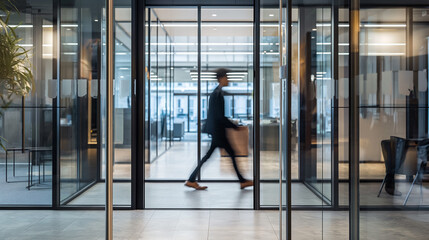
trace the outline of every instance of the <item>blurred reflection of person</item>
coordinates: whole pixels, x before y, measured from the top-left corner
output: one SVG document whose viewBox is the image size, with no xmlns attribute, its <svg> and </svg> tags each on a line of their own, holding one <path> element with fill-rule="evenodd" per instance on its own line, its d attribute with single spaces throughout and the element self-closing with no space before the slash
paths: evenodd
<svg viewBox="0 0 429 240">
<path fill-rule="evenodd" d="M 238 126 L 225 117 L 224 94 L 221 87 L 228 86 L 227 69 L 216 69 L 216 76 L 219 84 L 211 94 L 210 96 L 208 114 L 206 123 L 204 127 L 203 132 L 210 134 L 212 137 L 211 145 L 208 151 L 185 183 L 185 186 L 197 189 L 198 190 L 205 190 L 208 186 L 200 186 L 196 181 L 197 174 L 202 166 L 210 157 L 217 147 L 224 148 L 229 155 L 231 157 L 234 169 L 240 182 L 241 189 L 251 186 L 253 186 L 253 181 L 247 180 L 240 174 L 236 161 L 235 153 L 226 136 L 226 128 L 233 128 L 237 130 Z"/>
</svg>

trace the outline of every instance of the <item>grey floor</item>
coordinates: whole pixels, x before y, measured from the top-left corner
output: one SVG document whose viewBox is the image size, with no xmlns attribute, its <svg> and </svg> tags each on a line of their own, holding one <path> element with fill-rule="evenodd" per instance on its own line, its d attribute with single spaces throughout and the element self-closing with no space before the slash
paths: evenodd
<svg viewBox="0 0 429 240">
<path fill-rule="evenodd" d="M 127 240 L 138 239 L 159 240 L 179 240 L 184 239 L 189 240 L 235 240 L 239 239 L 254 240 L 274 240 L 279 239 L 279 213 L 275 211 L 225 210 L 212 210 L 208 211 L 196 210 L 143 210 L 139 211 L 114 211 L 113 220 L 114 239 Z M 2 210 L 0 214 L 0 240 L 58 240 L 78 239 L 93 240 L 104 239 L 105 217 L 104 211 L 53 211 L 49 210 L 25 211 Z M 426 239 L 429 234 L 429 216 L 426 212 L 412 211 L 392 212 L 384 211 L 369 212 L 361 211 L 360 229 L 361 240 L 387 240 L 406 239 L 421 240 Z M 298 240 L 320 239 L 337 240 L 348 239 L 348 211 L 292 211 L 292 238 Z"/>
</svg>

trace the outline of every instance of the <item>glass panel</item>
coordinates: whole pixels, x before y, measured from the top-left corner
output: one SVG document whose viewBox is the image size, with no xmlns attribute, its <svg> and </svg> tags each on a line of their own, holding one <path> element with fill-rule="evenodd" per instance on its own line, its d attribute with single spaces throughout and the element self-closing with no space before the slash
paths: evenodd
<svg viewBox="0 0 429 240">
<path fill-rule="evenodd" d="M 238 173 L 234 169 L 230 156 L 223 148 L 217 148 L 201 169 L 201 178 L 213 180 L 238 180 L 238 174 L 245 179 L 252 179 L 253 171 L 253 141 L 249 141 L 253 138 L 253 36 L 253 8 L 202 8 L 201 13 L 202 22 L 201 33 L 201 90 L 202 122 L 209 121 L 207 114 L 214 105 L 210 105 L 210 96 L 219 86 L 215 71 L 220 68 L 227 68 L 227 78 L 230 84 L 221 88 L 224 96 L 224 102 L 225 116 L 240 127 L 235 130 L 231 128 L 226 128 L 226 136 L 236 156 L 234 157 L 237 164 Z M 203 159 L 213 142 L 213 134 L 202 133 L 201 152 Z M 240 194 L 240 199 L 246 204 L 238 204 L 238 208 L 252 208 L 253 191 L 249 191 Z M 230 184 L 224 186 L 236 187 Z"/>
<path fill-rule="evenodd" d="M 96 102 L 97 94 L 92 95 L 91 88 L 97 85 L 101 73 L 100 36 L 102 25 L 101 17 L 104 1 L 95 1 L 87 2 L 77 1 L 1 1 L 1 7 L 10 2 L 16 4 L 16 8 L 11 8 L 12 14 L 7 24 L 11 27 L 16 27 L 17 37 L 21 38 L 18 44 L 29 51 L 29 56 L 19 55 L 12 60 L 7 58 L 7 54 L 15 54 L 6 45 L 3 24 L 0 30 L 0 46 L 2 63 L 11 63 L 20 58 L 29 60 L 27 67 L 31 70 L 33 77 L 32 91 L 23 98 L 14 95 L 11 103 L 4 113 L 2 104 L 0 135 L 8 140 L 7 154 L 1 153 L 1 172 L 7 165 L 9 178 L 0 184 L 0 204 L 23 205 L 30 208 L 40 204 L 50 208 L 56 201 L 52 203 L 53 193 L 59 192 L 58 201 L 61 206 L 77 201 L 89 187 L 97 181 L 99 176 L 98 127 L 97 122 L 99 109 Z M 2 223 L 1 239 L 56 239 L 65 238 L 104 239 L 104 215 L 95 212 L 88 218 L 75 219 L 76 214 L 71 211 L 65 212 L 41 211 L 37 213 L 3 213 L 1 219 Z M 7 93 L 3 80 L 8 79 L 13 81 L 21 78 L 15 73 L 13 77 L 2 75 L 9 70 L 4 64 L 0 64 L 0 92 L 2 101 Z M 1 9 L 0 16 L 2 22 L 8 14 Z M 16 67 L 15 71 L 23 71 L 24 64 Z M 3 159 L 8 155 L 10 162 L 3 164 Z M 43 230 L 34 223 L 49 227 Z M 98 193 L 104 199 L 103 187 Z M 91 227 L 83 226 L 91 221 Z M 58 185 L 52 185 L 59 178 Z M 22 53 L 22 48 L 17 53 Z"/>
<path fill-rule="evenodd" d="M 197 38 L 198 34 L 197 21 L 197 8 L 147 8 L 150 21 L 146 21 L 147 37 L 147 68 L 149 72 L 149 77 L 147 81 L 146 97 L 149 101 L 145 115 L 149 116 L 146 120 L 148 130 L 146 137 L 150 145 L 149 157 L 146 161 L 146 208 L 181 208 L 194 206 L 192 201 L 186 201 L 186 192 L 182 191 L 183 182 L 155 182 L 161 180 L 184 180 L 188 177 L 192 167 L 196 166 L 197 148 L 197 92 L 198 82 L 192 77 L 197 68 Z M 171 199 L 180 199 L 180 201 L 171 201 Z M 167 187 L 175 188 L 174 192 Z"/>
<path fill-rule="evenodd" d="M 17 10 L 9 7 L 7 11 L 0 10 L 1 22 L 6 24 L 9 28 L 0 27 L 1 49 L 0 57 L 2 61 L 0 65 L 0 143 L 4 146 L 0 148 L 0 171 L 2 177 L 0 181 L 0 191 L 4 193 L 0 198 L 0 205 L 23 205 L 27 206 L 40 205 L 52 205 L 52 154 L 54 133 L 52 129 L 56 123 L 53 114 L 56 110 L 56 85 L 54 64 L 53 45 L 54 41 L 53 26 L 53 8 L 52 3 L 22 3 Z M 28 50 L 27 55 L 23 56 L 24 66 L 29 68 L 33 76 L 32 90 L 18 95 L 21 82 L 15 79 L 15 75 L 8 74 L 12 70 L 9 64 L 11 63 L 10 56 L 22 52 Z M 15 27 L 16 38 L 22 40 L 17 43 L 20 48 L 17 53 L 12 52 L 7 40 L 15 41 L 10 31 Z M 6 79 L 14 78 L 9 87 L 13 87 L 16 91 L 6 89 Z M 36 9 L 43 8 L 44 12 L 33 12 L 26 9 Z M 31 78 L 25 81 L 31 83 Z"/>
<path fill-rule="evenodd" d="M 91 93 L 91 86 L 96 88 L 99 75 L 97 60 L 100 44 L 99 40 L 100 36 L 93 35 L 93 31 L 100 28 L 100 22 L 95 22 L 94 19 L 100 19 L 101 11 L 92 13 L 91 7 L 84 5 L 79 1 L 61 8 L 60 49 L 61 49 L 60 62 L 60 151 L 60 199 L 63 204 L 92 204 L 84 198 L 75 199 L 82 191 L 97 181 L 99 171 L 97 163 L 99 158 L 97 148 L 96 130 L 93 118 L 97 119 L 97 108 L 96 100 Z M 104 198 L 103 193 L 99 197 Z"/>
<path fill-rule="evenodd" d="M 131 125 L 131 92 L 132 88 L 131 69 L 131 59 L 132 49 L 131 42 L 132 38 L 131 19 L 131 0 L 121 2 L 120 6 L 115 7 L 114 36 L 115 41 L 114 72 L 114 132 L 114 180 L 122 179 L 122 182 L 114 182 L 114 188 L 118 194 L 114 194 L 114 205 L 131 205 L 131 141 L 132 136 Z"/>
<path fill-rule="evenodd" d="M 279 56 L 279 49 L 280 35 L 278 27 L 279 25 L 279 11 L 278 7 L 263 7 L 265 3 L 262 3 L 260 13 L 261 17 L 260 22 L 260 100 L 260 111 L 259 115 L 260 119 L 260 179 L 261 197 L 260 201 L 262 206 L 269 206 L 274 207 L 279 205 L 279 145 L 280 107 Z"/>
<path fill-rule="evenodd" d="M 348 80 L 349 72 L 349 26 L 349 14 L 348 9 L 343 8 L 339 8 L 338 39 L 338 77 L 336 87 L 337 109 L 338 117 L 337 121 L 338 125 L 337 129 L 338 135 L 337 139 L 338 149 L 336 152 L 338 160 L 338 174 L 334 173 L 338 176 L 339 181 L 338 186 L 339 191 L 338 196 L 339 205 L 346 206 L 349 204 L 348 194 L 349 178 L 349 159 L 348 155 L 349 133 L 349 124 L 348 120 L 349 112 L 348 108 L 349 106 L 349 87 L 349 78 Z"/>
<path fill-rule="evenodd" d="M 429 207 L 426 175 L 427 171 L 428 105 L 428 59 L 429 19 L 427 15 L 427 9 L 411 8 L 362 8 L 360 12 L 361 17 L 359 94 L 360 108 L 359 123 L 360 133 L 360 205 L 377 209 L 391 208 L 403 210 L 379 213 L 371 211 L 361 211 L 360 218 L 360 228 L 361 239 L 370 239 L 374 236 L 382 236 L 386 239 L 398 238 L 399 233 L 402 238 L 424 239 L 428 231 L 424 226 L 426 221 L 419 217 L 423 213 L 421 209 Z M 392 222 L 385 219 L 407 219 L 414 219 L 406 224 L 397 224 L 396 220 Z M 393 224 L 397 225 L 394 231 L 382 231 Z"/>
<path fill-rule="evenodd" d="M 345 111 L 339 107 L 335 89 L 338 84 L 338 78 L 342 78 L 340 90 L 344 88 L 344 79 L 348 70 L 346 61 L 340 57 L 345 55 L 344 42 L 344 36 L 339 36 L 349 33 L 339 30 L 339 35 L 333 28 L 345 25 L 332 20 L 347 21 L 341 12 L 332 12 L 331 3 L 328 7 L 321 5 L 300 4 L 296 1 L 292 1 L 293 6 L 298 5 L 292 11 L 292 45 L 290 49 L 292 56 L 291 69 L 291 125 L 291 136 L 292 186 L 292 207 L 300 206 L 311 209 L 323 207 L 338 208 L 338 201 L 344 202 L 343 198 L 346 193 L 343 188 L 337 191 L 338 187 L 338 164 L 338 149 L 344 152 L 344 136 L 338 138 L 339 131 L 344 135 L 344 126 L 338 123 L 338 114 L 344 118 Z M 337 212 L 331 214 L 315 209 L 309 212 L 296 211 L 292 208 L 292 227 L 292 234 L 293 238 L 303 238 L 328 239 L 347 238 L 347 221 L 337 224 L 341 231 L 334 232 L 330 229 L 336 217 L 348 218 L 348 212 Z M 338 66 L 332 65 L 336 47 L 339 47 Z M 313 231 L 309 232 L 307 226 L 312 226 Z M 334 40 L 342 42 L 336 46 Z M 337 15 L 336 19 L 332 19 L 333 14 Z M 305 222 L 304 219 L 313 219 Z M 345 102 L 340 100 L 340 105 Z M 332 23 L 338 24 L 333 27 Z M 334 147 L 337 143 L 339 147 Z"/>
</svg>

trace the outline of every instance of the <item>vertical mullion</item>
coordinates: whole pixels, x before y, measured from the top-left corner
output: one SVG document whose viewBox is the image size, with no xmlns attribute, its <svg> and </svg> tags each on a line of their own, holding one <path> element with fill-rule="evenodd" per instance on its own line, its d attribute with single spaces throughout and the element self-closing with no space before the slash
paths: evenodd
<svg viewBox="0 0 429 240">
<path fill-rule="evenodd" d="M 286 11 L 287 11 L 286 18 L 286 53 L 287 77 L 286 75 L 287 84 L 286 89 L 287 101 L 286 112 L 287 120 L 286 124 L 287 140 L 286 167 L 286 224 L 286 239 L 292 239 L 292 227 L 291 208 L 292 204 L 291 191 L 292 186 L 291 185 L 291 150 L 292 152 L 291 145 L 291 106 L 292 90 L 291 92 L 292 84 L 292 34 L 292 0 L 287 0 Z"/>
<path fill-rule="evenodd" d="M 349 37 L 350 41 L 349 70 L 350 85 L 349 92 L 350 101 L 349 108 L 349 175 L 350 179 L 349 184 L 349 197 L 350 201 L 349 214 L 349 239 L 354 240 L 359 240 L 359 209 L 360 205 L 359 200 L 359 110 L 358 106 L 359 102 L 359 45 L 360 19 L 359 13 L 360 7 L 360 0 L 350 0 L 350 7 L 349 12 L 350 26 Z"/>
<path fill-rule="evenodd" d="M 80 98 L 78 94 L 78 88 L 79 80 L 81 77 L 81 65 L 83 48 L 82 45 L 83 40 L 82 13 L 82 2 L 78 2 L 77 13 L 78 19 L 77 17 L 78 26 L 76 31 L 78 48 L 77 55 L 78 62 L 77 63 L 77 70 L 75 73 L 76 78 L 73 79 L 75 90 L 75 104 L 76 102 L 75 109 L 76 109 L 75 114 L 76 125 L 75 132 L 77 141 L 76 142 L 76 148 L 77 152 L 76 157 L 76 176 L 77 188 L 79 192 L 81 188 L 81 183 L 80 179 L 81 171 L 82 151 L 82 144 L 80 140 L 81 138 L 82 119 L 81 114 L 81 109 L 79 108 L 83 106 Z"/>
<path fill-rule="evenodd" d="M 156 111 L 156 115 L 155 120 L 156 118 L 155 131 L 155 139 L 156 155 L 156 159 L 158 158 L 159 154 L 158 134 L 159 122 L 158 115 L 159 117 L 159 81 L 157 80 L 156 82 L 155 80 L 156 88 L 156 97 L 155 101 Z M 161 25 L 158 16 L 156 16 L 157 25 L 156 30 L 156 55 L 155 53 L 156 59 L 156 75 L 159 80 L 159 71 L 158 72 L 159 64 L 159 28 Z"/>
<path fill-rule="evenodd" d="M 114 60 L 113 51 L 113 40 L 114 42 L 113 33 L 113 0 L 106 0 L 106 18 L 107 28 L 106 26 L 107 34 L 106 38 L 107 40 L 107 64 L 106 68 L 107 72 L 107 92 L 106 96 L 107 104 L 107 115 L 106 124 L 107 128 L 106 135 L 107 133 L 106 146 L 107 153 L 106 166 L 106 207 L 105 205 L 106 213 L 106 225 L 105 227 L 106 231 L 105 236 L 107 240 L 113 240 L 113 58 Z"/>
<path fill-rule="evenodd" d="M 253 57 L 254 65 L 253 73 L 254 99 L 254 116 L 253 139 L 253 163 L 254 195 L 253 208 L 256 210 L 260 209 L 260 0 L 254 0 L 254 20 L 253 39 L 254 43 L 253 51 L 254 59 Z"/>
<path fill-rule="evenodd" d="M 136 185 L 136 175 L 137 170 L 136 161 L 137 154 L 138 156 L 136 145 L 138 141 L 137 140 L 136 132 L 138 132 L 138 127 L 137 125 L 138 121 L 136 111 L 136 86 L 137 77 L 136 74 L 136 69 L 135 65 L 139 63 L 138 58 L 139 51 L 134 51 L 136 48 L 136 42 L 141 39 L 136 35 L 138 31 L 136 27 L 138 21 L 136 16 L 137 6 L 136 2 L 137 1 L 133 0 L 131 4 L 131 23 L 132 27 L 131 38 L 131 48 L 133 51 L 131 51 L 131 130 L 131 191 L 131 209 L 136 209 L 136 194 L 137 190 Z"/>
<path fill-rule="evenodd" d="M 197 162 L 198 164 L 201 158 L 201 6 L 198 6 L 198 41 L 197 45 L 198 47 L 198 57 L 197 61 L 198 61 L 197 65 L 198 69 L 197 93 Z M 198 177 L 199 182 L 201 179 L 201 170 L 199 170 Z"/>
<path fill-rule="evenodd" d="M 61 1 L 53 1 L 53 57 L 54 55 L 52 70 L 53 68 L 53 78 L 56 79 L 56 96 L 53 100 L 52 108 L 53 114 L 53 124 L 52 157 L 52 207 L 55 209 L 59 207 L 60 203 L 60 136 L 60 127 L 59 123 L 60 113 L 60 59 L 60 49 L 61 33 L 59 29 L 60 23 Z"/>
<path fill-rule="evenodd" d="M 283 136 L 284 132 L 283 131 L 284 118 L 283 113 L 284 113 L 283 109 L 284 105 L 283 103 L 284 83 L 282 74 L 280 74 L 279 79 L 280 84 L 279 95 L 280 110 L 279 133 L 279 222 L 280 226 L 279 231 L 280 240 L 283 235 L 283 231 L 282 227 L 283 223 L 283 164 Z M 283 3 L 282 0 L 279 0 L 279 20 L 278 24 L 279 44 L 279 69 L 281 73 L 283 69 L 283 27 L 282 29 L 283 15 L 282 7 Z M 286 135 L 288 132 L 286 130 Z M 287 135 L 285 138 L 287 139 Z M 286 149 L 287 151 L 290 149 Z M 286 193 L 288 189 L 287 187 Z"/>
<path fill-rule="evenodd" d="M 145 140 L 145 90 L 145 54 L 145 20 L 146 14 L 144 2 L 133 0 L 132 5 L 132 30 L 132 80 L 132 128 L 132 159 L 131 175 L 132 180 L 131 193 L 131 209 L 144 209 L 144 184 Z"/>
<path fill-rule="evenodd" d="M 150 120 L 151 112 L 151 79 L 150 75 L 151 69 L 151 33 L 151 8 L 148 8 L 148 29 L 147 27 L 148 33 L 147 32 L 148 38 L 148 51 L 147 55 L 148 57 L 147 70 L 149 74 L 147 83 L 148 83 L 147 89 L 147 93 L 145 93 L 149 96 L 147 97 L 148 115 L 147 131 L 148 137 L 147 143 L 148 153 L 148 158 L 147 160 L 149 164 L 151 160 L 151 133 L 152 135 L 151 128 L 151 124 Z M 145 137 L 145 142 L 146 140 L 146 135 Z M 143 90 L 146 91 L 146 88 Z M 146 118 L 143 120 L 146 121 Z"/>
<path fill-rule="evenodd" d="M 331 203 L 332 207 L 337 208 L 339 204 L 339 195 L 338 170 L 339 172 L 338 163 L 338 101 L 338 81 L 339 77 L 338 62 L 338 54 L 339 46 L 338 48 L 339 38 L 338 26 L 339 20 L 339 11 L 338 0 L 333 0 L 331 10 L 331 24 L 332 28 L 331 35 L 332 42 L 331 47 L 332 55 L 331 53 L 332 59 L 331 60 L 332 78 L 334 85 L 334 95 L 332 101 L 332 115 L 333 123 L 331 127 L 332 136 L 331 134 L 331 140 L 333 147 L 331 145 L 331 169 L 332 167 L 331 176 L 331 182 L 332 186 L 331 197 Z"/>
</svg>

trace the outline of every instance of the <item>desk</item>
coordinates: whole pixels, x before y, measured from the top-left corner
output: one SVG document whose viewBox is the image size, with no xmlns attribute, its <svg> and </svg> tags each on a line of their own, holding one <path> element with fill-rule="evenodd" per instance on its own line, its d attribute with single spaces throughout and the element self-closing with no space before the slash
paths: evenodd
<svg viewBox="0 0 429 240">
<path fill-rule="evenodd" d="M 33 162 L 30 162 L 31 157 L 30 156 L 34 156 L 34 154 L 39 153 L 43 154 L 44 153 L 48 153 L 52 151 L 52 148 L 48 147 L 40 147 L 36 148 L 29 148 L 29 169 L 28 182 L 27 188 L 29 191 L 31 187 L 34 186 L 33 181 Z M 43 165 L 43 181 L 45 181 L 45 164 L 46 160 L 41 160 L 40 157 L 38 158 L 36 158 L 34 164 L 37 165 L 38 165 L 38 184 L 42 183 L 41 182 L 41 178 L 40 174 L 41 170 L 41 162 Z"/>
<path fill-rule="evenodd" d="M 8 154 L 9 152 L 13 152 L 13 177 L 15 177 L 16 170 L 15 169 L 16 162 L 15 157 L 16 154 L 14 153 L 17 151 L 22 151 L 23 153 L 30 150 L 27 148 L 7 148 L 5 152 L 5 177 L 6 183 L 19 182 L 26 182 L 24 181 L 8 181 Z M 30 163 L 30 154 L 29 152 L 28 159 L 28 163 Z M 30 172 L 30 164 L 28 164 L 28 172 Z"/>
</svg>

